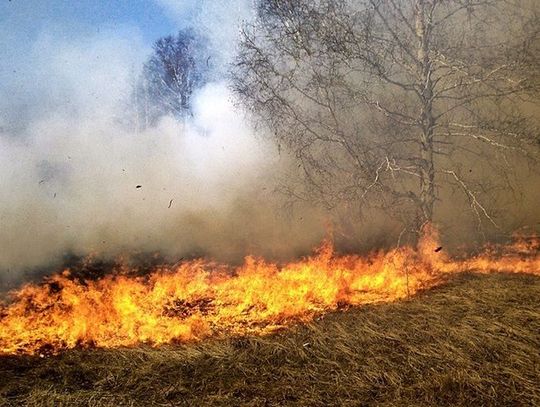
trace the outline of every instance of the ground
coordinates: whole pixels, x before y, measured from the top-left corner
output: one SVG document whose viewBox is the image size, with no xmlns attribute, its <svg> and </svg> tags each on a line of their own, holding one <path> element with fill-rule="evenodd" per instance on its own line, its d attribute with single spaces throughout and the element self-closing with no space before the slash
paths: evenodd
<svg viewBox="0 0 540 407">
<path fill-rule="evenodd" d="M 0 406 L 335 406 L 532 406 L 540 404 L 540 278 L 526 275 L 494 274 L 488 275 L 462 274 L 444 285 L 397 303 L 359 307 L 329 314 L 309 324 L 298 326 L 264 337 L 216 339 L 194 344 L 172 346 L 156 349 L 146 347 L 116 350 L 72 350 L 53 357 L 0 356 Z"/>
</svg>

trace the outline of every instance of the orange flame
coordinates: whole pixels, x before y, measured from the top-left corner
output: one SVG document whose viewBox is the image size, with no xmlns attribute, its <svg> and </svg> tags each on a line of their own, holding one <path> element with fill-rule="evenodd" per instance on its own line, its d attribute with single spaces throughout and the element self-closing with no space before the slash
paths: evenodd
<svg viewBox="0 0 540 407">
<path fill-rule="evenodd" d="M 280 266 L 248 256 L 243 265 L 235 269 L 202 260 L 190 261 L 174 267 L 161 266 L 145 277 L 132 277 L 124 275 L 110 275 L 97 280 L 78 282 L 71 278 L 69 270 L 49 278 L 41 285 L 29 284 L 10 294 L 10 302 L 0 307 L 0 353 L 45 353 L 78 346 L 118 347 L 147 343 L 153 345 L 194 340 L 226 334 L 234 335 L 266 333 L 295 322 L 307 321 L 324 312 L 346 306 L 398 300 L 442 282 L 448 274 L 465 270 L 540 273 L 539 238 L 520 239 L 503 249 L 493 246 L 489 247 L 480 255 L 461 260 L 451 260 L 438 246 L 436 229 L 428 227 L 416 250 L 410 247 L 403 247 L 385 252 L 376 252 L 364 257 L 352 255 L 335 256 L 331 243 L 324 243 L 313 256 L 300 261 Z"/>
</svg>

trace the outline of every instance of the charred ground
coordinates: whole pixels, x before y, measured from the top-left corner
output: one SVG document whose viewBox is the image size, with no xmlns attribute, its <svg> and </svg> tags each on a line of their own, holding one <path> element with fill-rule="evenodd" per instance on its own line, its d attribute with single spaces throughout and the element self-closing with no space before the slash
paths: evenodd
<svg viewBox="0 0 540 407">
<path fill-rule="evenodd" d="M 8 356 L 0 358 L 0 405 L 58 406 L 177 405 L 253 406 L 296 405 L 324 406 L 333 405 L 540 405 L 540 391 L 537 385 L 540 380 L 540 278 L 526 275 L 494 274 L 486 275 L 464 274 L 455 276 L 449 283 L 407 300 L 390 304 L 366 306 L 333 313 L 317 321 L 269 336 L 210 340 L 195 344 L 172 346 L 154 349 L 144 347 L 113 350 L 73 350 L 51 357 Z"/>
</svg>

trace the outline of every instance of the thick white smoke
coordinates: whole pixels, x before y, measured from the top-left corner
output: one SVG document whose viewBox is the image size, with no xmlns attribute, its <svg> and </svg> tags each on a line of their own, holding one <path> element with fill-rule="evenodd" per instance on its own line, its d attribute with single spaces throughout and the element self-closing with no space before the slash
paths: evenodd
<svg viewBox="0 0 540 407">
<path fill-rule="evenodd" d="M 184 123 L 165 116 L 154 128 L 138 133 L 127 131 L 122 119 L 125 114 L 125 102 L 138 70 L 150 50 L 132 33 L 110 31 L 83 38 L 58 39 L 44 33 L 35 44 L 28 58 L 31 62 L 18 77 L 26 80 L 15 93 L 18 102 L 11 100 L 7 87 L 1 88 L 0 145 L 0 188 L 2 195 L 0 206 L 0 280 L 9 280 L 22 269 L 55 263 L 68 251 L 81 255 L 93 252 L 108 256 L 139 251 L 159 251 L 165 254 L 177 255 L 206 253 L 223 258 L 233 258 L 251 251 L 262 253 L 296 250 L 307 242 L 314 242 L 313 234 L 300 233 L 300 228 L 277 219 L 270 209 L 272 169 L 279 165 L 281 159 L 274 148 L 264 143 L 246 123 L 242 114 L 234 109 L 233 97 L 224 82 L 214 82 L 199 90 L 194 98 L 194 116 Z"/>
</svg>

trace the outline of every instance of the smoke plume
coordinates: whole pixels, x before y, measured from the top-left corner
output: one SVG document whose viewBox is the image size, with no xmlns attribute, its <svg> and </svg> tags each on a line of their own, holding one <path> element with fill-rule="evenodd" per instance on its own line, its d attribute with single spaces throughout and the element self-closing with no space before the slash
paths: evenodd
<svg viewBox="0 0 540 407">
<path fill-rule="evenodd" d="M 23 66 L 19 66 L 16 77 L 0 88 L 0 187 L 2 194 L 0 205 L 0 281 L 16 280 L 21 270 L 53 264 L 69 253 L 83 256 L 90 253 L 108 257 L 139 252 L 158 252 L 170 256 L 207 255 L 226 260 L 238 260 L 247 252 L 285 257 L 314 244 L 321 236 L 320 228 L 307 228 L 309 211 L 301 219 L 279 216 L 273 208 L 273 177 L 283 161 L 275 147 L 263 141 L 246 122 L 243 113 L 234 108 L 234 98 L 223 80 L 217 80 L 198 90 L 195 96 L 193 117 L 183 122 L 164 116 L 156 126 L 137 133 L 127 130 L 123 123 L 126 99 L 140 67 L 150 50 L 135 32 L 127 29 L 106 31 L 81 38 L 60 39 L 44 31 L 32 46 Z"/>
<path fill-rule="evenodd" d="M 240 261 L 247 253 L 285 259 L 308 252 L 325 236 L 328 214 L 304 203 L 298 211 L 290 210 L 282 196 L 275 193 L 276 180 L 298 167 L 259 130 L 255 130 L 237 104 L 225 78 L 228 66 L 235 54 L 241 24 L 253 16 L 250 0 L 220 1 L 191 1 L 155 0 L 157 4 L 174 20 L 179 28 L 194 27 L 207 36 L 214 52 L 212 65 L 218 67 L 209 83 L 193 96 L 193 116 L 183 122 L 165 116 L 154 126 L 143 131 L 130 131 L 125 124 L 126 102 L 151 47 L 135 27 L 119 26 L 64 36 L 53 26 L 41 29 L 37 38 L 19 38 L 0 24 L 0 34 L 8 46 L 0 68 L 0 283 L 20 279 L 22 272 L 60 264 L 67 253 L 82 257 L 91 253 L 107 258 L 123 255 L 158 252 L 171 258 L 207 256 L 226 261 Z M 354 209 L 344 207 L 333 211 L 335 238 L 343 240 L 342 249 L 353 250 L 396 243 L 401 229 L 384 214 L 371 214 L 360 222 L 353 215 Z M 538 226 L 539 216 L 536 203 L 540 198 L 537 181 L 524 166 L 520 194 L 507 209 L 505 231 L 525 224 Z M 450 191 L 444 194 L 439 212 L 443 225 L 458 244 L 469 238 L 476 226 L 467 221 L 467 202 L 460 202 Z"/>
</svg>

